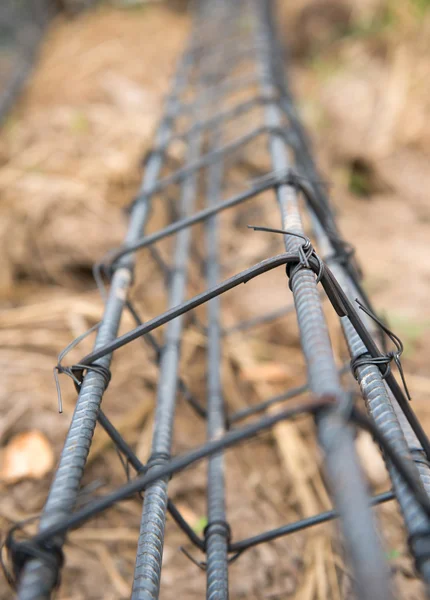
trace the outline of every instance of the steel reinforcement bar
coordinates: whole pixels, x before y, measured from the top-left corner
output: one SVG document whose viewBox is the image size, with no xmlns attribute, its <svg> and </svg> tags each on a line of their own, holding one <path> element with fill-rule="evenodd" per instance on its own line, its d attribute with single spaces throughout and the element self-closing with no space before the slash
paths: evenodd
<svg viewBox="0 0 430 600">
<path fill-rule="evenodd" d="M 229 597 L 228 564 L 248 548 L 339 517 L 358 599 L 392 599 L 393 591 L 371 506 L 395 498 L 399 501 L 418 570 L 429 585 L 430 443 L 411 408 L 408 393 L 396 380 L 389 363 L 395 362 L 405 383 L 400 361 L 401 341 L 376 317 L 361 285 L 360 272 L 351 247 L 340 236 L 325 190 L 313 162 L 310 148 L 284 76 L 283 54 L 276 36 L 273 0 L 201 0 L 196 5 L 192 37 L 178 70 L 154 144 L 146 157 L 142 187 L 131 206 L 128 232 L 122 247 L 110 253 L 95 270 L 97 283 L 108 280 L 104 317 L 98 329 L 94 350 L 77 364 L 65 367 L 60 360 L 56 370 L 71 376 L 80 392 L 64 448 L 35 537 L 17 540 L 12 530 L 6 543 L 20 600 L 50 599 L 59 581 L 67 532 L 117 502 L 139 491 L 145 493 L 131 597 L 135 600 L 159 598 L 166 516 L 167 510 L 186 536 L 206 557 L 207 599 L 225 600 Z M 223 451 L 287 418 L 305 413 L 313 414 L 335 509 L 243 540 L 234 540 L 226 512 Z M 224 338 L 262 326 L 295 311 L 308 375 L 307 383 L 229 415 L 224 402 L 221 375 Z M 143 338 L 155 351 L 159 374 L 151 454 L 147 463 L 143 465 L 100 407 L 110 379 L 113 352 L 138 338 Z M 247 232 L 284 242 L 285 251 L 231 274 L 232 259 L 223 252 L 222 216 L 264 197 L 266 215 L 275 216 L 280 229 L 258 226 L 264 233 Z M 286 271 L 295 304 L 224 327 L 221 295 L 281 265 Z M 138 475 L 119 489 L 75 509 L 81 482 L 97 421 Z M 208 524 L 202 538 L 196 534 L 168 496 L 168 479 L 196 461 L 208 458 L 207 486 Z M 196 399 L 179 374 L 184 315 L 207 302 L 207 325 L 192 316 L 207 338 L 206 397 Z M 167 310 L 144 323 L 129 297 L 136 267 L 145 273 L 145 263 L 135 261 L 137 252 L 150 250 L 166 281 Z M 353 425 L 369 430 L 383 451 L 394 490 L 369 499 L 355 450 Z M 207 443 L 183 456 L 171 457 L 176 400 L 178 391 L 207 423 Z M 352 363 L 338 369 L 321 303 L 326 296 L 339 316 Z M 187 300 L 188 273 L 195 255 L 204 251 L 203 291 Z M 341 376 L 352 370 L 358 381 L 369 417 L 365 416 L 341 383 Z M 164 227 L 146 234 L 157 206 L 167 206 L 171 219 Z M 137 327 L 117 337 L 123 310 L 130 310 Z M 156 243 L 173 238 L 169 264 L 156 249 Z M 260 176 L 247 185 L 243 180 L 243 166 Z M 152 332 L 166 324 L 163 344 L 158 343 Z M 313 395 L 307 401 L 290 402 L 307 391 Z M 260 418 L 237 428 L 239 421 L 259 414 Z M 171 154 L 172 146 L 181 146 L 179 163 Z M 395 351 L 385 351 L 386 337 L 396 345 Z M 289 400 L 285 409 L 260 415 Z M 227 279 L 222 280 L 227 262 L 231 264 Z M 193 227 L 203 225 L 198 237 Z M 303 226 L 305 215 L 312 226 Z"/>
</svg>

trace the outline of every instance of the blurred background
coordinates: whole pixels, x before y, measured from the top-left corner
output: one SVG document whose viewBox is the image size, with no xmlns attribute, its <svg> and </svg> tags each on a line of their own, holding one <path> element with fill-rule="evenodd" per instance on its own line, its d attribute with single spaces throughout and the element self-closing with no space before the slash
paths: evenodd
<svg viewBox="0 0 430 600">
<path fill-rule="evenodd" d="M 186 2 L 129 0 L 2 0 L 0 7 L 0 327 L 0 530 L 41 511 L 75 403 L 75 392 L 66 380 L 64 387 L 64 414 L 58 416 L 52 370 L 61 349 L 101 318 L 102 304 L 91 277 L 92 264 L 123 239 L 126 221 L 123 210 L 136 193 L 142 174 L 141 159 L 150 144 L 177 59 L 185 45 L 191 22 Z M 355 246 L 365 274 L 365 288 L 405 345 L 404 364 L 416 411 L 430 432 L 430 301 L 430 166 L 430 2 L 426 0 L 279 0 L 278 29 L 286 48 L 285 59 L 298 106 L 310 133 L 321 172 L 329 183 L 342 234 Z M 259 531 L 330 506 L 319 472 L 318 454 L 308 445 L 309 425 L 288 424 L 260 442 L 258 459 L 250 446 L 229 458 L 229 513 L 238 533 L 249 521 Z M 323 525 L 310 534 L 302 534 L 250 551 L 232 567 L 233 598 L 337 599 L 350 596 L 349 576 L 333 534 L 334 525 Z M 71 536 L 67 551 L 67 566 L 58 598 L 62 600 L 128 598 L 141 508 L 138 498 L 113 509 Z M 128 363 L 119 361 L 105 402 L 120 428 L 142 459 L 148 454 L 157 370 L 126 349 Z M 413 600 L 425 597 L 408 555 L 400 517 L 394 505 L 379 508 L 389 560 L 403 599 Z M 162 598 L 202 598 L 204 575 L 177 550 L 184 538 L 169 522 Z M 235 391 L 236 378 L 266 393 L 294 383 L 294 374 L 286 372 L 279 347 L 264 346 L 265 369 L 245 367 L 233 354 L 224 371 L 225 386 Z M 81 498 L 104 492 L 125 480 L 122 468 L 106 438 L 98 431 L 91 452 L 86 484 Z M 205 470 L 201 467 L 172 482 L 171 495 L 199 533 L 205 526 L 204 498 Z M 379 493 L 389 485 L 383 463 L 371 442 L 364 435 L 357 441 L 371 490 Z M 174 451 L 183 451 L 205 434 L 186 407 L 180 407 Z M 294 321 L 280 342 L 299 353 Z M 192 330 L 185 343 L 185 363 L 192 360 L 198 339 Z M 0 599 L 13 597 L 5 581 L 0 579 Z M 91 341 L 84 341 L 75 358 L 90 350 Z M 255 360 L 264 350 L 252 345 Z M 122 329 L 130 329 L 133 323 L 125 317 Z"/>
</svg>

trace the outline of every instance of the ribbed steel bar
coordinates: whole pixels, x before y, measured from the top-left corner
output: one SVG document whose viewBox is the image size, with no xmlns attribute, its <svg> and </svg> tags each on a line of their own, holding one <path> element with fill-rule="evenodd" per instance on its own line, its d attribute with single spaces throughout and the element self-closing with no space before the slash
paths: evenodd
<svg viewBox="0 0 430 600">
<path fill-rule="evenodd" d="M 161 563 L 163 550 L 165 519 L 167 504 L 167 480 L 157 480 L 145 492 L 144 501 L 136 561 L 132 596 L 133 600 L 144 600 L 158 598 L 160 582 Z M 159 382 L 156 407 L 149 472 L 155 467 L 169 459 L 171 450 L 173 424 L 177 391 L 179 358 L 183 319 L 179 317 L 168 324 L 160 359 Z M 170 290 L 169 305 L 174 306 L 183 302 L 186 293 L 187 275 L 191 238 L 191 229 L 184 229 L 177 236 L 175 247 L 175 258 L 170 279 Z M 197 194 L 197 178 L 194 174 L 185 180 L 182 186 L 180 209 L 182 214 L 187 215 L 193 212 Z M 187 161 L 193 161 L 198 158 L 202 142 L 201 132 L 190 135 Z"/>
<path fill-rule="evenodd" d="M 58 466 L 40 522 L 39 529 L 43 531 L 61 520 L 72 511 L 75 504 L 97 419 L 98 410 L 101 403 L 106 383 L 105 378 L 98 372 L 89 372 L 83 382 Z M 101 326 L 98 332 L 94 348 L 99 348 L 116 338 L 129 286 L 131 281 L 134 262 L 130 255 L 123 259 L 113 275 Z M 36 559 L 28 562 L 20 581 L 18 596 L 22 600 L 48 599 L 58 580 L 58 567 L 54 563 Z M 166 143 L 172 133 L 172 126 L 178 110 L 178 95 L 185 85 L 189 69 L 189 60 L 187 54 L 180 66 L 169 98 L 166 104 L 166 113 L 157 133 L 159 143 Z M 145 202 L 137 204 L 133 208 L 125 243 L 131 244 L 140 237 L 148 217 L 150 206 L 150 198 Z M 148 162 L 142 185 L 142 192 L 151 189 L 157 180 L 162 166 L 162 157 L 154 154 Z M 112 354 L 100 359 L 99 364 L 106 368 L 110 366 Z M 61 538 L 56 538 L 55 545 L 60 548 L 65 540 Z"/>
<path fill-rule="evenodd" d="M 414 460 L 410 450 L 416 449 L 423 450 L 404 415 L 400 410 L 394 397 L 390 394 L 384 381 L 380 369 L 375 365 L 370 364 L 356 367 L 356 376 L 369 413 L 380 430 L 391 443 L 399 455 L 409 462 Z M 430 584 L 430 556 L 420 557 L 420 544 L 422 539 L 429 536 L 430 528 L 430 521 L 416 500 L 391 462 L 386 459 L 387 466 L 396 496 L 404 517 L 406 527 L 411 537 L 411 549 L 414 555 L 419 558 L 417 565 L 425 582 Z M 344 334 L 352 359 L 365 355 L 367 350 L 348 318 L 342 318 L 341 323 Z M 358 292 L 345 269 L 337 260 L 333 262 L 332 271 L 352 302 L 356 299 L 362 300 Z M 323 256 L 333 256 L 333 249 L 323 229 L 317 219 L 313 217 L 313 227 L 320 251 Z M 430 470 L 423 460 L 423 455 L 414 467 L 416 479 L 423 484 L 430 482 Z M 375 325 L 368 317 L 367 328 L 374 333 Z M 399 421 L 395 408 L 395 404 L 403 418 Z M 418 539 L 418 546 L 414 547 L 413 539 Z M 422 478 L 420 471 L 420 466 L 422 470 Z"/>
<path fill-rule="evenodd" d="M 417 468 L 419 472 L 422 484 L 428 496 L 430 497 L 430 466 L 426 458 L 425 453 L 422 447 L 399 405 L 390 392 L 389 393 L 390 399 L 400 424 L 413 460 L 415 461 Z"/>
<path fill-rule="evenodd" d="M 208 526 L 206 532 L 207 574 L 207 598 L 220 600 L 228 598 L 228 531 L 221 525 L 226 522 L 225 507 L 224 461 L 221 454 L 210 457 L 208 467 Z M 211 300 L 208 304 L 208 334 L 207 355 L 208 373 L 207 396 L 207 428 L 209 440 L 215 439 L 225 432 L 225 417 L 220 368 L 221 362 L 221 356 L 220 297 Z M 212 217 L 207 224 L 207 239 L 208 255 L 207 276 L 208 286 L 214 285 L 219 277 L 218 244 L 218 227 L 216 221 L 217 217 Z M 216 164 L 210 169 L 210 179 L 208 193 L 208 203 L 216 202 L 219 192 L 222 165 Z"/>
<path fill-rule="evenodd" d="M 346 544 L 356 579 L 356 591 L 359 598 L 364 599 L 372 598 L 380 600 L 392 598 L 388 571 L 369 507 L 368 496 L 355 451 L 352 431 L 344 425 L 335 412 L 328 411 L 318 417 L 317 424 L 319 440 L 326 456 L 326 464 L 331 492 L 340 515 Z M 331 347 L 330 340 L 317 288 L 314 273 L 304 269 L 296 273 L 291 281 L 303 351 L 306 359 L 310 389 L 316 394 L 332 394 L 342 398 L 342 391 Z M 276 94 L 275 77 L 273 71 L 272 41 L 274 34 L 271 24 L 270 14 L 272 1 L 254 0 L 257 17 L 256 21 L 261 83 L 261 93 L 266 94 Z M 294 186 L 280 185 L 276 191 L 284 229 L 302 234 L 304 233 Z M 291 165 L 284 141 L 277 136 L 272 135 L 269 146 L 274 171 L 287 170 Z M 267 127 L 277 128 L 282 126 L 282 110 L 276 106 L 268 105 L 264 110 Z M 295 236 L 285 235 L 285 247 L 288 252 L 297 251 L 301 243 Z"/>
<path fill-rule="evenodd" d="M 226 525 L 224 463 L 222 454 L 217 454 L 210 458 L 208 463 L 207 502 L 208 525 L 205 532 L 207 563 L 207 600 L 228 600 L 228 547 L 229 537 Z M 221 336 L 220 313 L 220 297 L 208 301 L 207 312 L 208 316 L 207 335 L 207 435 L 209 441 L 224 435 L 226 422 L 221 379 Z M 217 216 L 213 216 L 206 222 L 207 267 L 207 283 L 209 288 L 217 284 L 220 276 L 219 253 L 219 228 Z M 217 161 L 208 169 L 207 206 L 211 207 L 219 203 L 223 176 L 223 161 Z M 222 139 L 219 130 L 215 128 L 209 140 L 215 147 L 220 145 Z"/>
<path fill-rule="evenodd" d="M 201 418 L 205 418 L 206 412 L 199 402 L 191 392 L 182 378 L 178 378 L 178 388 L 183 397 Z M 152 334 L 148 334 L 143 338 L 148 345 L 155 353 L 155 362 L 158 363 L 161 355 L 161 346 Z M 127 308 L 134 320 L 137 326 L 143 325 L 143 323 L 133 304 L 129 300 L 126 303 Z"/>
<path fill-rule="evenodd" d="M 259 137 L 269 133 L 265 125 L 251 130 L 245 134 L 235 139 L 224 146 L 213 150 L 203 155 L 195 161 L 188 163 L 167 176 L 156 183 L 153 188 L 142 193 L 137 197 L 136 202 L 144 200 L 147 194 L 153 195 L 163 191 L 173 184 L 180 183 L 183 179 L 209 165 L 221 155 L 232 154 L 236 153 Z M 154 153 L 164 155 L 166 150 L 165 146 L 155 147 Z M 284 134 L 283 130 L 277 133 Z"/>
<path fill-rule="evenodd" d="M 270 54 L 269 58 L 274 80 L 276 80 L 276 88 L 279 95 L 279 105 L 288 116 L 288 120 L 291 127 L 290 134 L 298 164 L 309 180 L 313 182 L 313 186 L 319 202 L 323 205 L 328 212 L 331 210 L 329 200 L 325 192 L 322 181 L 315 163 L 313 159 L 307 134 L 304 128 L 295 105 L 288 81 L 285 76 L 286 56 L 286 49 L 281 42 L 280 36 L 276 34 L 276 13 L 273 0 L 268 0 L 265 10 L 264 18 L 267 26 L 274 34 L 271 40 L 271 45 L 269 49 Z"/>
<path fill-rule="evenodd" d="M 219 203 L 215 206 L 205 208 L 188 217 L 181 218 L 169 224 L 165 227 L 141 238 L 130 247 L 130 245 L 125 246 L 116 251 L 110 253 L 105 257 L 111 262 L 115 262 L 125 255 L 132 251 L 149 247 L 153 244 L 173 235 L 186 228 L 204 221 L 214 215 L 237 206 L 248 200 L 253 198 L 265 191 L 273 188 L 274 182 L 273 178 L 258 183 L 250 189 L 233 196 Z"/>
<path fill-rule="evenodd" d="M 137 473 L 141 473 L 145 471 L 146 467 L 135 454 L 131 448 L 124 439 L 112 423 L 106 416 L 102 410 L 99 411 L 98 421 L 114 443 L 117 449 L 127 460 Z M 203 543 L 198 536 L 185 520 L 178 509 L 171 500 L 168 499 L 167 508 L 173 518 L 178 525 L 199 548 L 203 548 Z"/>
<path fill-rule="evenodd" d="M 166 480 L 158 480 L 145 490 L 145 494 L 132 593 L 133 600 L 143 600 L 156 599 L 159 595 L 166 509 L 168 500 Z M 152 445 L 152 450 L 148 472 L 170 458 L 173 424 L 178 381 L 178 372 L 180 353 L 180 345 L 183 321 L 180 317 L 170 321 L 167 328 L 160 361 L 160 371 Z M 187 274 L 191 245 L 191 228 L 180 229 L 177 235 L 175 250 L 175 265 L 171 274 L 169 303 L 171 308 L 181 304 L 185 298 Z M 181 216 L 186 218 L 195 211 L 198 188 L 198 169 L 189 169 L 182 185 Z M 198 64 L 198 76 L 195 84 L 197 89 L 214 81 L 223 79 L 225 70 L 213 65 L 213 59 L 210 55 Z M 201 130 L 191 128 L 187 164 L 200 164 L 205 167 L 205 162 L 199 160 L 203 139 Z M 197 115 L 204 111 L 196 105 Z M 233 68 L 234 62 L 229 67 Z"/>
</svg>

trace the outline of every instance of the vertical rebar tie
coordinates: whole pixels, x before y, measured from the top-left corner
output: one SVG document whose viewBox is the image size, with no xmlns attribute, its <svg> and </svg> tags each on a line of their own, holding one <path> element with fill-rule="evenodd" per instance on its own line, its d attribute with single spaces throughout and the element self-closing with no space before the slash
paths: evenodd
<svg viewBox="0 0 430 600">
<path fill-rule="evenodd" d="M 208 462 L 207 483 L 207 512 L 208 524 L 205 531 L 207 574 L 207 600 L 228 600 L 228 555 L 229 531 L 226 520 L 224 468 L 224 460 L 221 453 L 210 458 Z M 221 344 L 220 297 L 208 301 L 207 313 L 207 440 L 220 438 L 225 432 L 226 415 L 225 414 L 221 380 Z M 218 218 L 214 216 L 206 221 L 206 242 L 207 252 L 206 270 L 207 288 L 212 287 L 218 283 L 220 278 L 219 233 Z M 208 209 L 221 201 L 221 189 L 223 177 L 223 163 L 221 159 L 214 162 L 208 170 L 206 196 Z M 219 127 L 215 127 L 210 135 L 208 149 L 220 147 L 222 143 L 222 135 Z M 218 26 L 231 27 L 231 23 L 222 19 L 214 21 Z M 215 55 L 214 66 L 219 69 L 223 56 Z M 205 14 L 206 18 L 211 18 L 210 9 Z M 216 106 L 217 95 L 214 96 L 214 110 Z M 208 10 L 215 5 L 207 3 Z"/>
</svg>

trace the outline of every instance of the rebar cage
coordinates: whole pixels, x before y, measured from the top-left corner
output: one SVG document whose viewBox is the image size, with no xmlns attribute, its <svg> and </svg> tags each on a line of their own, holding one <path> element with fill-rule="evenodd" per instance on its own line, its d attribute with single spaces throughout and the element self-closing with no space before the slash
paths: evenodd
<svg viewBox="0 0 430 600">
<path fill-rule="evenodd" d="M 117 502 L 139 492 L 145 492 L 132 593 L 133 600 L 159 598 L 165 524 L 167 511 L 204 558 L 200 565 L 206 571 L 208 599 L 228 599 L 229 564 L 249 548 L 339 516 L 357 598 L 388 599 L 394 595 L 371 506 L 396 497 L 401 509 L 418 570 L 427 585 L 430 580 L 429 540 L 430 444 L 411 408 L 400 360 L 401 342 L 376 316 L 361 285 L 361 274 L 351 247 L 340 236 L 324 185 L 317 171 L 284 74 L 284 57 L 276 37 L 273 0 L 201 0 L 197 4 L 190 43 L 178 68 L 152 150 L 145 157 L 142 187 L 130 207 L 128 232 L 124 244 L 95 266 L 95 278 L 106 301 L 93 352 L 67 368 L 61 355 L 56 371 L 72 376 L 79 394 L 67 438 L 36 535 L 30 539 L 17 539 L 12 531 L 7 540 L 20 600 L 50 598 L 59 581 L 67 532 Z M 334 510 L 238 541 L 229 525 L 225 501 L 224 450 L 285 420 L 306 413 L 313 414 Z M 257 333 L 266 323 L 291 319 L 295 313 L 308 376 L 307 383 L 233 412 L 225 406 L 221 373 L 223 354 L 230 336 Z M 113 352 L 139 337 L 147 345 L 160 370 L 150 459 L 143 465 L 100 407 L 110 379 Z M 75 509 L 96 422 L 104 428 L 136 475 L 119 489 Z M 202 459 L 207 459 L 207 524 L 202 538 L 192 529 L 168 495 L 169 477 Z M 355 450 L 354 431 L 358 426 L 369 431 L 381 447 L 392 482 L 392 489 L 370 500 Z M 252 279 L 263 293 L 270 271 L 288 282 L 294 303 L 289 304 L 281 290 L 279 307 L 236 323 L 226 322 L 234 293 L 246 303 Z M 207 424 L 207 443 L 184 455 L 171 456 L 176 397 L 184 399 Z M 181 339 L 191 323 L 206 339 L 205 393 L 198 395 L 180 371 Z M 143 323 L 137 308 L 140 290 L 150 291 L 149 264 L 156 264 L 167 292 L 166 306 L 159 315 Z M 335 360 L 323 304 L 325 300 L 338 316 L 352 362 L 339 367 Z M 121 316 L 127 309 L 136 323 L 136 328 L 118 337 Z M 255 252 L 241 255 L 244 236 L 255 241 Z M 361 402 L 351 390 L 351 371 L 359 383 Z M 404 386 L 399 386 L 389 365 L 396 362 Z M 397 349 L 387 352 L 387 336 Z M 308 397 L 292 404 L 292 399 L 304 394 Z M 136 253 L 142 256 L 135 269 Z M 186 299 L 190 286 L 195 294 Z"/>
</svg>

